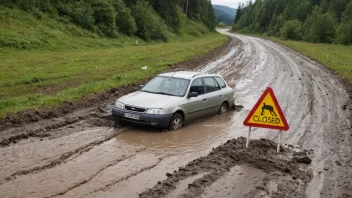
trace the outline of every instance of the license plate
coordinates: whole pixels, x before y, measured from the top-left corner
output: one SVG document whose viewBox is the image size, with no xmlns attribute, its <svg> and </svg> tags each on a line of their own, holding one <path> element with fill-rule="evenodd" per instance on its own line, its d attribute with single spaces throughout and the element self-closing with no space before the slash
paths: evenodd
<svg viewBox="0 0 352 198">
<path fill-rule="evenodd" d="M 124 113 L 124 117 L 132 119 L 139 120 L 139 115 L 127 113 Z"/>
</svg>

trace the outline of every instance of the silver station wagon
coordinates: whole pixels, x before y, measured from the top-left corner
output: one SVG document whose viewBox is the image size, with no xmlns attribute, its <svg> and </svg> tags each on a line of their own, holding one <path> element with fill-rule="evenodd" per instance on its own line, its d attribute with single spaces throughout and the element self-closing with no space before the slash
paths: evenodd
<svg viewBox="0 0 352 198">
<path fill-rule="evenodd" d="M 214 114 L 225 114 L 229 108 L 232 108 L 234 104 L 234 91 L 224 80 L 219 74 L 207 74 L 198 72 L 179 71 L 160 74 L 150 81 L 138 91 L 124 96 L 116 100 L 112 113 L 118 122 L 152 126 L 160 128 L 167 128 L 170 130 L 178 130 L 187 122 L 203 117 Z"/>
</svg>

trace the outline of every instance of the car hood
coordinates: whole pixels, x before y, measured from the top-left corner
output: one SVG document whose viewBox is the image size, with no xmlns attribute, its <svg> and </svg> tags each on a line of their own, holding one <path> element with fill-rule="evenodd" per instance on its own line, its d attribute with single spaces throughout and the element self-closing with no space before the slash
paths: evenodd
<svg viewBox="0 0 352 198">
<path fill-rule="evenodd" d="M 161 108 L 182 98 L 175 96 L 171 96 L 159 94 L 155 94 L 146 92 L 137 91 L 124 96 L 118 99 L 117 101 L 124 103 L 124 104 L 138 107 L 151 108 Z"/>
</svg>

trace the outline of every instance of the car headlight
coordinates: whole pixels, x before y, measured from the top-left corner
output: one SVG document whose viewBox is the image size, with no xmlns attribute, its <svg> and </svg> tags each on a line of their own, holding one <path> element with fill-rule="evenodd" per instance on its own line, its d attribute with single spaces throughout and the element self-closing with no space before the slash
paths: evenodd
<svg viewBox="0 0 352 198">
<path fill-rule="evenodd" d="M 116 101 L 115 103 L 115 107 L 120 109 L 124 109 L 124 104 L 120 102 Z"/>
<path fill-rule="evenodd" d="M 148 114 L 159 114 L 160 115 L 165 114 L 165 111 L 161 109 L 149 109 L 145 112 Z"/>
</svg>

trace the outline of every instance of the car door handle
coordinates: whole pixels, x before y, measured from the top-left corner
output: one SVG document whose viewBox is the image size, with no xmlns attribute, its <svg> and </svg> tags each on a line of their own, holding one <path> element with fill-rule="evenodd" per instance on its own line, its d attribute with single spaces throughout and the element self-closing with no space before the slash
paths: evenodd
<svg viewBox="0 0 352 198">
<path fill-rule="evenodd" d="M 223 95 L 219 95 L 219 97 L 223 97 Z"/>
<path fill-rule="evenodd" d="M 206 99 L 206 98 L 202 100 L 204 101 L 208 100 Z"/>
</svg>

